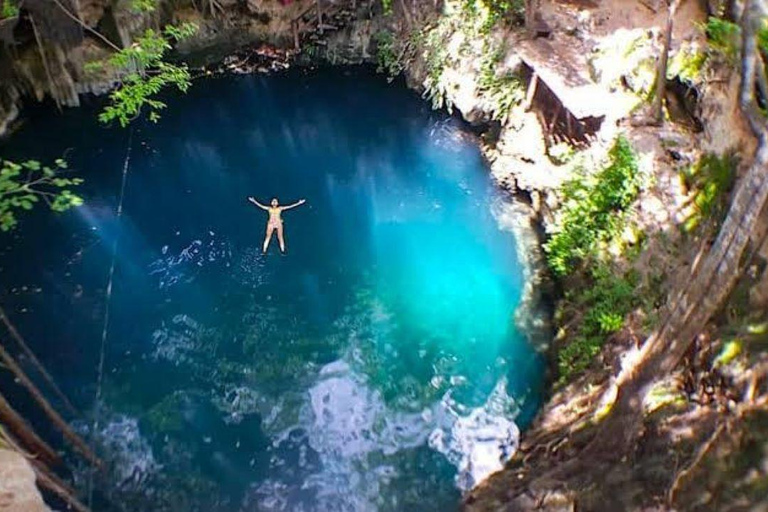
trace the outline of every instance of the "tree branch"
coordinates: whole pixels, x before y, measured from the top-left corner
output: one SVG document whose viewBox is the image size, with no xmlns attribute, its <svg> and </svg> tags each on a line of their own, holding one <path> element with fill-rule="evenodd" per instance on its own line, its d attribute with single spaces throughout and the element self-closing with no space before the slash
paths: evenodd
<svg viewBox="0 0 768 512">
<path fill-rule="evenodd" d="M 117 52 L 121 51 L 121 48 L 120 48 L 100 33 L 87 25 L 77 16 L 71 12 L 58 0 L 52 0 L 69 18 L 73 20 L 77 23 L 83 28 L 87 31 L 93 34 Z"/>
</svg>

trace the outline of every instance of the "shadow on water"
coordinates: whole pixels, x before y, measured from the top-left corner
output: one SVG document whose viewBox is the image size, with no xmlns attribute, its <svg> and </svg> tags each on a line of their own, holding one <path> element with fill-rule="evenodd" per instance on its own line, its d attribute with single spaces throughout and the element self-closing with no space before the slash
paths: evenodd
<svg viewBox="0 0 768 512">
<path fill-rule="evenodd" d="M 49 108 L 32 109 L 28 124 L 2 148 L 5 155 L 50 159 L 64 155 L 85 181 L 86 205 L 61 217 L 38 211 L 24 219 L 21 231 L 1 239 L 0 267 L 4 301 L 44 362 L 83 409 L 93 408 L 111 242 L 120 235 L 106 355 L 102 416 L 97 433 L 86 420 L 79 427 L 101 446 L 111 470 L 99 487 L 113 508 L 133 510 L 449 510 L 457 505 L 459 494 L 513 452 L 519 435 L 513 417 L 523 426 L 537 409 L 543 365 L 512 322 L 523 282 L 512 236 L 498 227 L 491 210 L 501 202 L 473 142 L 465 137 L 457 120 L 430 108 L 402 84 L 390 85 L 366 69 L 336 70 L 202 80 L 183 97 L 172 97 L 159 125 L 139 123 L 134 132 L 124 216 L 118 225 L 114 212 L 129 132 L 99 127 L 93 106 L 52 117 Z M 247 195 L 288 202 L 307 197 L 307 205 L 284 213 L 288 253 L 280 256 L 275 240 L 267 256 L 259 253 L 267 216 L 246 202 Z"/>
</svg>

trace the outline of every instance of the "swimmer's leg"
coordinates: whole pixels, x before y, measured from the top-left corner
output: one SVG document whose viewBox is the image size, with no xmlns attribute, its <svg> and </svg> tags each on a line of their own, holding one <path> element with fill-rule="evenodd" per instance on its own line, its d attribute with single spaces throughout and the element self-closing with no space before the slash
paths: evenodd
<svg viewBox="0 0 768 512">
<path fill-rule="evenodd" d="M 283 227 L 281 223 L 276 229 L 277 229 L 277 234 L 279 242 L 281 252 L 285 253 L 285 244 L 284 240 Z"/>
<path fill-rule="evenodd" d="M 275 228 L 272 226 L 268 226 L 266 232 L 265 238 L 263 244 L 263 253 L 266 253 L 270 242 L 272 237 L 273 232 Z"/>
</svg>

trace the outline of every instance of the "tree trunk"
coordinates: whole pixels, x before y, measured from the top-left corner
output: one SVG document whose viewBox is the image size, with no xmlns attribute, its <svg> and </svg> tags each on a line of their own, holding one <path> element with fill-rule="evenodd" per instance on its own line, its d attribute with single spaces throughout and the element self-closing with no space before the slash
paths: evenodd
<svg viewBox="0 0 768 512">
<path fill-rule="evenodd" d="M 40 391 L 18 365 L 11 355 L 10 355 L 0 343 L 0 359 L 26 389 L 56 427 L 81 455 L 91 463 L 100 467 L 102 463 L 80 436 L 76 434 L 66 422 L 51 405 Z"/>
<path fill-rule="evenodd" d="M 663 322 L 644 344 L 635 364 L 621 373 L 617 380 L 617 396 L 610 413 L 604 420 L 596 438 L 587 449 L 587 456 L 591 453 L 609 454 L 608 457 L 615 460 L 628 453 L 632 447 L 642 419 L 642 405 L 649 389 L 656 379 L 673 371 L 688 349 L 692 341 L 730 294 L 740 274 L 740 261 L 768 197 L 768 139 L 764 118 L 756 113 L 754 95 L 755 71 L 754 0 L 747 0 L 742 28 L 743 36 L 742 77 L 740 100 L 742 112 L 749 120 L 759 140 L 755 156 L 746 174 L 741 180 L 735 193 L 727 216 L 713 245 L 700 264 L 694 266 L 684 288 L 677 295 Z"/>
<path fill-rule="evenodd" d="M 525 0 L 525 17 L 524 21 L 526 32 L 528 33 L 529 37 L 533 37 L 535 34 L 535 23 L 537 0 Z"/>
<path fill-rule="evenodd" d="M 10 321 L 2 307 L 0 307 L 0 320 L 5 325 L 12 337 L 18 344 L 34 366 L 71 414 L 75 415 L 79 414 L 66 396 L 56 384 L 54 380 L 36 356 L 31 350 L 28 345 L 12 323 Z"/>
<path fill-rule="evenodd" d="M 409 9 L 403 0 L 400 0 L 400 3 L 403 14 L 406 20 L 407 27 L 410 31 L 413 26 L 413 20 Z"/>
<path fill-rule="evenodd" d="M 45 463 L 53 465 L 59 465 L 61 460 L 58 454 L 44 441 L 39 437 L 29 425 L 5 399 L 0 393 L 0 423 L 8 428 L 13 434 L 16 440 L 20 442 L 24 449 L 31 453 Z"/>
<path fill-rule="evenodd" d="M 667 12 L 667 17 L 664 34 L 663 33 L 662 49 L 657 67 L 656 92 L 652 108 L 652 116 L 656 123 L 660 125 L 663 123 L 663 106 L 667 80 L 666 78 L 668 65 L 669 51 L 672 41 L 673 26 L 675 13 L 679 5 L 681 0 L 669 0 Z"/>
</svg>

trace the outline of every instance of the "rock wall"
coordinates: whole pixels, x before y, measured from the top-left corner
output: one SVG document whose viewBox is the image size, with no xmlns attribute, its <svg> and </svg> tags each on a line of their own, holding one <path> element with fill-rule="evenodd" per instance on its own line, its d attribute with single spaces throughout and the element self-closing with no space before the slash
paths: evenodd
<svg viewBox="0 0 768 512">
<path fill-rule="evenodd" d="M 0 512 L 49 512 L 50 510 L 45 504 L 35 484 L 36 479 L 35 472 L 25 458 L 15 451 L 0 448 Z"/>
<path fill-rule="evenodd" d="M 77 107 L 82 94 L 104 94 L 116 84 L 116 76 L 110 70 L 96 71 L 88 70 L 86 63 L 105 59 L 118 48 L 124 48 L 147 29 L 156 29 L 165 24 L 191 22 L 198 26 L 198 32 L 175 49 L 193 66 L 202 66 L 221 61 L 225 56 L 241 47 L 258 42 L 288 48 L 294 45 L 295 29 L 301 37 L 314 29 L 314 0 L 299 0 L 284 3 L 276 0 L 219 0 L 213 12 L 198 8 L 199 3 L 188 0 L 157 0 L 157 7 L 151 12 L 136 12 L 130 0 L 82 0 L 69 6 L 72 14 L 77 14 L 82 23 L 76 22 L 55 7 L 37 11 L 23 9 L 17 18 L 0 20 L 0 137 L 6 132 L 18 115 L 22 101 L 42 101 L 47 97 L 62 107 Z"/>
</svg>

